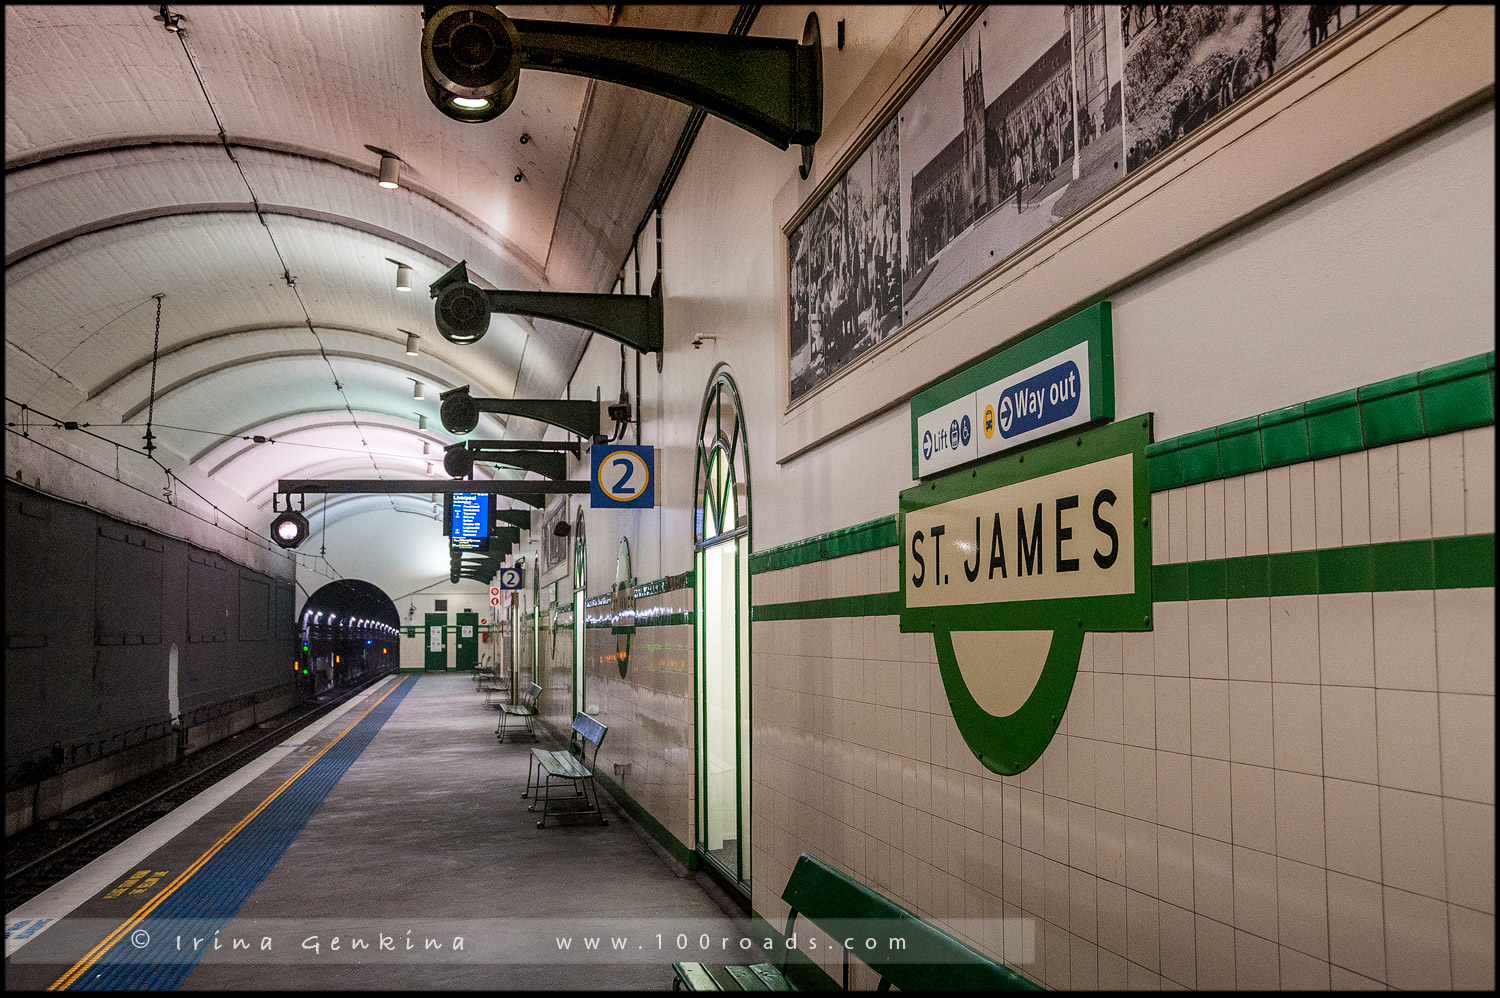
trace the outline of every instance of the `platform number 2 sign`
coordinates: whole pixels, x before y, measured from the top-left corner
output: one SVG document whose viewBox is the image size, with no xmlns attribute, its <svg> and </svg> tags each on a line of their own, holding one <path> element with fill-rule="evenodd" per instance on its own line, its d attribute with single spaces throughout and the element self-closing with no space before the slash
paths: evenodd
<svg viewBox="0 0 1500 998">
<path fill-rule="evenodd" d="M 655 504 L 655 467 L 653 447 L 614 444 L 591 447 L 591 508 L 652 508 Z"/>
</svg>

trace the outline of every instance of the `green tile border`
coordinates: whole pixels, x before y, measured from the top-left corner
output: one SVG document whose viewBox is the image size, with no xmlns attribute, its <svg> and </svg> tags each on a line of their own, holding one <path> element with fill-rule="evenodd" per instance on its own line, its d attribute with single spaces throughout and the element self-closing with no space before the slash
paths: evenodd
<svg viewBox="0 0 1500 998">
<path fill-rule="evenodd" d="M 749 569 L 752 575 L 897 545 L 896 516 L 892 514 L 860 524 L 827 532 L 816 536 L 754 553 L 750 557 Z"/>
<path fill-rule="evenodd" d="M 1189 562 L 1152 566 L 1152 596 L 1155 603 L 1276 596 L 1493 587 L 1495 583 L 1495 537 L 1494 533 Z M 752 608 L 752 620 L 764 621 L 874 616 L 900 613 L 900 591 L 862 596 L 826 598 L 794 603 L 763 604 Z"/>
<path fill-rule="evenodd" d="M 696 854 L 679 840 L 631 795 L 603 772 L 596 769 L 595 778 L 619 805 L 659 843 L 675 859 L 689 870 L 695 870 L 699 867 Z"/>
</svg>

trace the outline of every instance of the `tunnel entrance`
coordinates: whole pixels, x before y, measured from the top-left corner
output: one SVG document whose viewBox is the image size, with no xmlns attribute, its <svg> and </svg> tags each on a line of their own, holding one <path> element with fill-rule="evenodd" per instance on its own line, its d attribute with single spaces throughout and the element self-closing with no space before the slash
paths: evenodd
<svg viewBox="0 0 1500 998">
<path fill-rule="evenodd" d="M 399 670 L 399 614 L 393 602 L 379 587 L 363 580 L 345 579 L 332 582 L 320 588 L 309 597 L 299 618 L 301 641 L 297 670 L 306 694 L 317 696 L 328 691 Z"/>
</svg>

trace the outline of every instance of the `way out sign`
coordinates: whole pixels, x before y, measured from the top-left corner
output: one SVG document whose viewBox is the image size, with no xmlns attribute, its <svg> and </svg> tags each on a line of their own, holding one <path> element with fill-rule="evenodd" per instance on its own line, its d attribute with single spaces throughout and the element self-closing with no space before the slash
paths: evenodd
<svg viewBox="0 0 1500 998">
<path fill-rule="evenodd" d="M 655 473 L 654 446 L 611 444 L 591 446 L 591 508 L 650 508 L 655 506 Z"/>
<path fill-rule="evenodd" d="M 1069 700 L 1086 631 L 1151 630 L 1151 552 L 1145 446 L 1151 441 L 1152 417 L 1147 413 L 935 478 L 903 492 L 900 497 L 901 631 L 932 631 L 945 688 L 958 727 L 970 749 L 990 770 L 1013 776 L 1036 761 L 1056 731 Z"/>
</svg>

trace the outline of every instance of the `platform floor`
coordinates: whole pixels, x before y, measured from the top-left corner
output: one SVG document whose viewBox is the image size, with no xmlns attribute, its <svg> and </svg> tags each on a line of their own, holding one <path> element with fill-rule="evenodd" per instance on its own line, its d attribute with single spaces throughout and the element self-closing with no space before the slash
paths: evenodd
<svg viewBox="0 0 1500 998">
<path fill-rule="evenodd" d="M 315 733 L 294 736 L 264 770 L 210 808 L 213 790 L 190 825 L 172 833 L 194 810 L 189 804 L 7 917 L 6 988 L 270 990 L 373 989 L 670 989 L 674 959 L 706 959 L 743 932 L 691 877 L 681 876 L 603 794 L 607 826 L 594 817 L 562 818 L 539 830 L 522 797 L 532 743 L 494 740 L 495 712 L 463 674 L 388 677 Z M 9 929 L 33 918 L 46 928 L 17 947 Z M 752 962 L 758 951 L 720 955 L 722 962 Z"/>
</svg>

